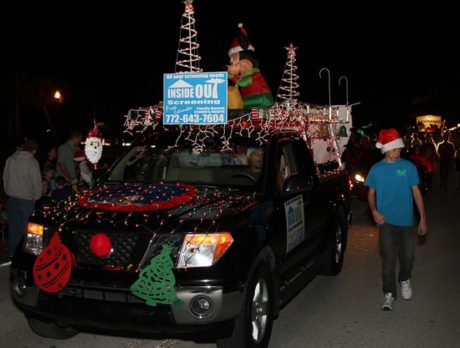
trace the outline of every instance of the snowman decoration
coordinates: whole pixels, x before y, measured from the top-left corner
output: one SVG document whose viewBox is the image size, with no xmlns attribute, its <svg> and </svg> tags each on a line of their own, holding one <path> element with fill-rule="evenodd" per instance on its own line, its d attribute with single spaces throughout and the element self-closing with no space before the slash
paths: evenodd
<svg viewBox="0 0 460 348">
<path fill-rule="evenodd" d="M 96 165 L 100 159 L 102 155 L 104 140 L 100 131 L 97 126 L 96 122 L 94 122 L 94 128 L 89 131 L 85 143 L 85 152 L 86 156 L 91 163 L 96 167 Z"/>
</svg>

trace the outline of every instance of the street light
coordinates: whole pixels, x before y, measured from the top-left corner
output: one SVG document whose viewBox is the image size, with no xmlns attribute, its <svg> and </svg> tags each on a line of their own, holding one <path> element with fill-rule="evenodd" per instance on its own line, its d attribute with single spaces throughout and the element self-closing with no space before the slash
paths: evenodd
<svg viewBox="0 0 460 348">
<path fill-rule="evenodd" d="M 53 97 L 56 102 L 58 103 L 62 103 L 63 99 L 63 97 L 60 91 L 58 90 L 57 89 L 54 93 Z"/>
</svg>

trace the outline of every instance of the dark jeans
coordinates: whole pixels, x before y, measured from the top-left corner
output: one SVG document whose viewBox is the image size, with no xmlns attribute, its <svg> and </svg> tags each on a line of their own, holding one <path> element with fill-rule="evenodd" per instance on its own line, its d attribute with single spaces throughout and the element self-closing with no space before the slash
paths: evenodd
<svg viewBox="0 0 460 348">
<path fill-rule="evenodd" d="M 34 202 L 31 200 L 20 199 L 20 198 L 9 197 L 7 202 L 8 224 L 8 255 L 12 257 L 17 246 L 20 240 L 25 233 L 28 220 L 34 210 Z"/>
<path fill-rule="evenodd" d="M 413 226 L 397 226 L 386 223 L 382 225 L 378 225 L 383 262 L 382 269 L 383 289 L 384 293 L 391 292 L 396 299 L 397 297 L 397 293 L 395 272 L 397 255 L 399 254 L 400 268 L 399 270 L 398 281 L 404 281 L 410 279 L 413 265 L 415 242 L 415 230 Z"/>
</svg>

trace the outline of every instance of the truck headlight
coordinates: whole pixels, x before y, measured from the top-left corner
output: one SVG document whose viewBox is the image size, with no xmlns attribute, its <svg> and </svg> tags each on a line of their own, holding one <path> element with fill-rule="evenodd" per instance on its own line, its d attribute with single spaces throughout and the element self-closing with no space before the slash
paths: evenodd
<svg viewBox="0 0 460 348">
<path fill-rule="evenodd" d="M 177 264 L 177 268 L 204 267 L 212 266 L 230 247 L 233 242 L 233 238 L 229 232 L 219 232 L 221 233 L 203 234 L 187 234 L 184 239 Z"/>
<path fill-rule="evenodd" d="M 23 250 L 27 252 L 38 256 L 43 249 L 43 238 L 44 226 L 39 224 L 31 223 L 27 223 L 26 237 L 25 235 Z"/>
</svg>

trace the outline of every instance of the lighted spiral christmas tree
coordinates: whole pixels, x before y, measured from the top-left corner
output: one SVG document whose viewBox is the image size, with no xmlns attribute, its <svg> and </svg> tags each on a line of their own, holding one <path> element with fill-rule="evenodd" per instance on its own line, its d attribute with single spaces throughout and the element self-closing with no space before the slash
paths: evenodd
<svg viewBox="0 0 460 348">
<path fill-rule="evenodd" d="M 197 41 L 197 31 L 195 28 L 195 24 L 193 0 L 184 0 L 185 10 L 182 17 L 180 32 L 179 45 L 177 53 L 175 72 L 201 72 L 200 64 L 201 58 L 198 53 L 199 45 Z"/>
<path fill-rule="evenodd" d="M 286 65 L 284 70 L 282 79 L 277 95 L 277 102 L 281 102 L 282 105 L 285 105 L 289 112 L 290 107 L 297 104 L 297 97 L 301 94 L 298 92 L 299 84 L 297 81 L 299 77 L 296 73 L 298 68 L 296 65 L 296 53 L 297 47 L 294 47 L 292 43 L 288 46 L 290 47 L 285 47 L 287 51 L 287 58 Z"/>
</svg>

